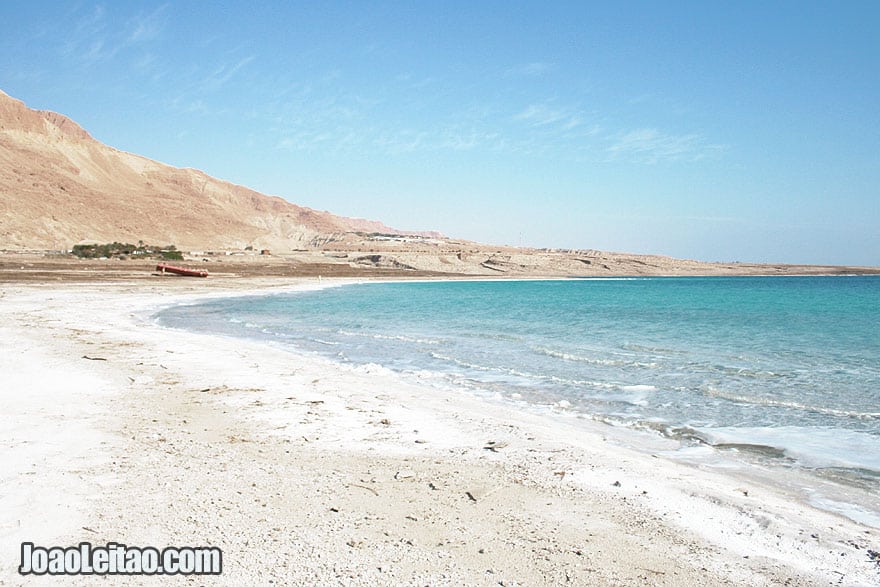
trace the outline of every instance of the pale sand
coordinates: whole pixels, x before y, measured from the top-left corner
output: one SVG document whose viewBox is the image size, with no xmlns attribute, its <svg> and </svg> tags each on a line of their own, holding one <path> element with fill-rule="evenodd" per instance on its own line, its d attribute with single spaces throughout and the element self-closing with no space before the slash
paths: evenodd
<svg viewBox="0 0 880 587">
<path fill-rule="evenodd" d="M 268 285 L 264 282 L 192 281 L 157 278 L 156 283 L 19 286 L 0 289 L 0 584 L 158 584 L 167 582 L 236 585 L 701 585 L 870 585 L 880 583 L 880 568 L 869 560 L 866 549 L 878 547 L 878 531 L 802 504 L 769 485 L 738 474 L 679 463 L 664 456 L 622 446 L 618 431 L 597 423 L 510 407 L 489 399 L 447 393 L 408 383 L 380 369 L 354 369 L 255 343 L 163 329 L 148 320 L 155 306 Z M 224 550 L 224 572 L 221 577 L 28 579 L 17 575 L 20 541 L 48 545 L 119 542 L 138 546 L 217 545 Z M 484 448 L 491 441 L 507 445 L 494 451 Z"/>
</svg>

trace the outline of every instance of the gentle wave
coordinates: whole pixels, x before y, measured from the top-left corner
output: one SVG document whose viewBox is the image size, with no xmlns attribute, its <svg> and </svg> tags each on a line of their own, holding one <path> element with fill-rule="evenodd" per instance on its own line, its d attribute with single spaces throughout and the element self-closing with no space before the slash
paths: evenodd
<svg viewBox="0 0 880 587">
<path fill-rule="evenodd" d="M 588 387 L 606 389 L 620 389 L 619 385 L 614 383 L 594 380 L 583 380 L 563 378 L 556 376 L 550 376 L 549 380 L 555 383 L 565 385 L 569 385 L 577 387 L 583 386 Z"/>
<path fill-rule="evenodd" d="M 337 330 L 336 333 L 344 336 L 370 338 L 376 340 L 390 340 L 413 343 L 432 345 L 441 345 L 442 341 L 431 339 L 416 338 L 399 335 L 388 335 L 373 333 L 362 333 L 343 330 Z"/>
<path fill-rule="evenodd" d="M 851 411 L 812 405 L 792 401 L 753 396 L 747 396 L 726 392 L 710 386 L 706 386 L 700 390 L 706 395 L 746 405 L 777 407 L 842 417 L 872 420 L 873 419 L 880 419 L 880 413 Z"/>
<path fill-rule="evenodd" d="M 684 350 L 643 345 L 632 343 L 626 343 L 620 346 L 621 348 L 640 353 L 644 353 L 668 355 L 685 355 L 689 353 Z"/>
<path fill-rule="evenodd" d="M 486 366 L 468 362 L 457 358 L 434 352 L 428 354 L 433 358 L 443 361 L 450 362 L 459 366 L 478 371 L 502 373 L 528 379 L 542 380 L 546 380 L 548 376 L 519 371 L 511 368 Z"/>
<path fill-rule="evenodd" d="M 656 369 L 660 367 L 659 363 L 652 362 L 648 363 L 636 361 L 630 361 L 618 359 L 604 359 L 580 355 L 556 350 L 543 347 L 532 347 L 532 350 L 540 354 L 573 362 L 579 362 L 596 365 L 615 367 L 633 367 L 651 369 Z"/>
<path fill-rule="evenodd" d="M 520 378 L 544 382 L 549 382 L 566 387 L 587 387 L 597 389 L 614 390 L 633 392 L 657 391 L 657 386 L 646 384 L 624 384 L 612 382 L 583 379 L 575 379 L 560 377 L 555 375 L 537 374 L 504 367 L 495 367 L 477 364 L 439 353 L 431 352 L 430 356 L 436 359 L 449 362 L 468 369 L 477 371 L 498 373 L 510 375 Z"/>
<path fill-rule="evenodd" d="M 731 367 L 723 365 L 700 362 L 688 362 L 678 368 L 681 370 L 691 372 L 706 373 L 751 379 L 762 380 L 790 378 L 794 378 L 793 374 L 778 373 L 771 371 L 741 367 Z"/>
</svg>

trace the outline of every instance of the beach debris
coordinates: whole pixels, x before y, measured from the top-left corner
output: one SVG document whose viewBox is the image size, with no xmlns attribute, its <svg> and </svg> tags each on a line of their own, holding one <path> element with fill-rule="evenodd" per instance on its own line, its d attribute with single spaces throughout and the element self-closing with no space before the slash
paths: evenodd
<svg viewBox="0 0 880 587">
<path fill-rule="evenodd" d="M 391 424 L 390 420 L 388 418 L 384 418 L 379 421 L 380 424 L 387 426 Z"/>
<path fill-rule="evenodd" d="M 408 470 L 401 470 L 394 474 L 394 479 L 399 480 L 413 478 L 415 477 L 415 472 Z"/>
<path fill-rule="evenodd" d="M 82 529 L 93 533 L 98 533 L 97 531 L 88 527 L 84 526 L 82 526 Z"/>
<path fill-rule="evenodd" d="M 176 275 L 190 277 L 208 277 L 208 271 L 197 270 L 161 263 L 156 265 L 155 271 L 156 271 L 163 275 L 167 273 L 171 273 Z"/>
<path fill-rule="evenodd" d="M 615 481 L 612 485 L 615 487 L 621 487 L 621 483 L 619 481 Z"/>
<path fill-rule="evenodd" d="M 416 439 L 414 442 L 418 444 L 423 444 L 427 443 L 427 441 L 423 439 Z"/>
<path fill-rule="evenodd" d="M 870 561 L 874 562 L 880 568 L 880 552 L 870 549 L 867 550 L 867 555 Z"/>
<path fill-rule="evenodd" d="M 439 490 L 439 487 L 433 482 L 429 482 L 428 485 L 429 489 L 435 491 Z"/>
<path fill-rule="evenodd" d="M 473 488 L 465 492 L 468 499 L 476 503 L 480 500 L 484 499 L 496 492 L 502 488 L 501 486 L 497 486 L 491 489 L 479 488 Z"/>
<path fill-rule="evenodd" d="M 489 450 L 493 452 L 497 452 L 500 449 L 507 447 L 509 443 L 502 441 L 490 441 L 483 447 L 485 450 Z"/>
<path fill-rule="evenodd" d="M 107 359 L 102 357 L 91 357 L 83 354 L 82 358 L 85 359 L 95 361 L 107 361 Z"/>
<path fill-rule="evenodd" d="M 348 487 L 355 487 L 359 488 L 364 489 L 374 494 L 374 495 L 378 497 L 379 493 L 374 489 L 368 486 L 364 485 L 356 484 L 353 483 L 348 485 Z"/>
<path fill-rule="evenodd" d="M 567 472 L 563 470 L 564 471 L 556 471 L 555 470 L 554 475 L 560 477 L 558 478 L 562 479 L 566 476 Z"/>
</svg>

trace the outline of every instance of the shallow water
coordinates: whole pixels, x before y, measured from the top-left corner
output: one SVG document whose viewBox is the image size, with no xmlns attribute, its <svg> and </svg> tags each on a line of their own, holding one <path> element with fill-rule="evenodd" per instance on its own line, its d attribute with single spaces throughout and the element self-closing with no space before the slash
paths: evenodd
<svg viewBox="0 0 880 587">
<path fill-rule="evenodd" d="M 164 310 L 158 317 L 164 325 L 274 341 L 350 364 L 374 364 L 439 387 L 462 389 L 539 405 L 554 405 L 614 424 L 655 431 L 690 445 L 705 444 L 787 467 L 797 467 L 874 492 L 880 487 L 880 277 L 657 278 L 544 281 L 460 281 L 353 285 L 314 292 L 221 300 Z"/>
</svg>

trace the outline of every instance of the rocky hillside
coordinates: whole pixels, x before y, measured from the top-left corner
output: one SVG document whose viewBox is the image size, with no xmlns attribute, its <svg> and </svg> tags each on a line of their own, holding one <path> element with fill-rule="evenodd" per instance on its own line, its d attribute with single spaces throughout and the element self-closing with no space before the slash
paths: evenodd
<svg viewBox="0 0 880 587">
<path fill-rule="evenodd" d="M 0 249 L 66 249 L 79 242 L 144 242 L 175 245 L 185 249 L 219 248 L 240 249 L 248 246 L 286 250 L 301 248 L 352 232 L 379 232 L 389 234 L 404 234 L 375 221 L 347 218 L 299 206 L 277 197 L 270 197 L 244 187 L 210 177 L 199 170 L 177 168 L 106 146 L 93 138 L 75 122 L 58 113 L 32 110 L 0 91 Z"/>
</svg>

